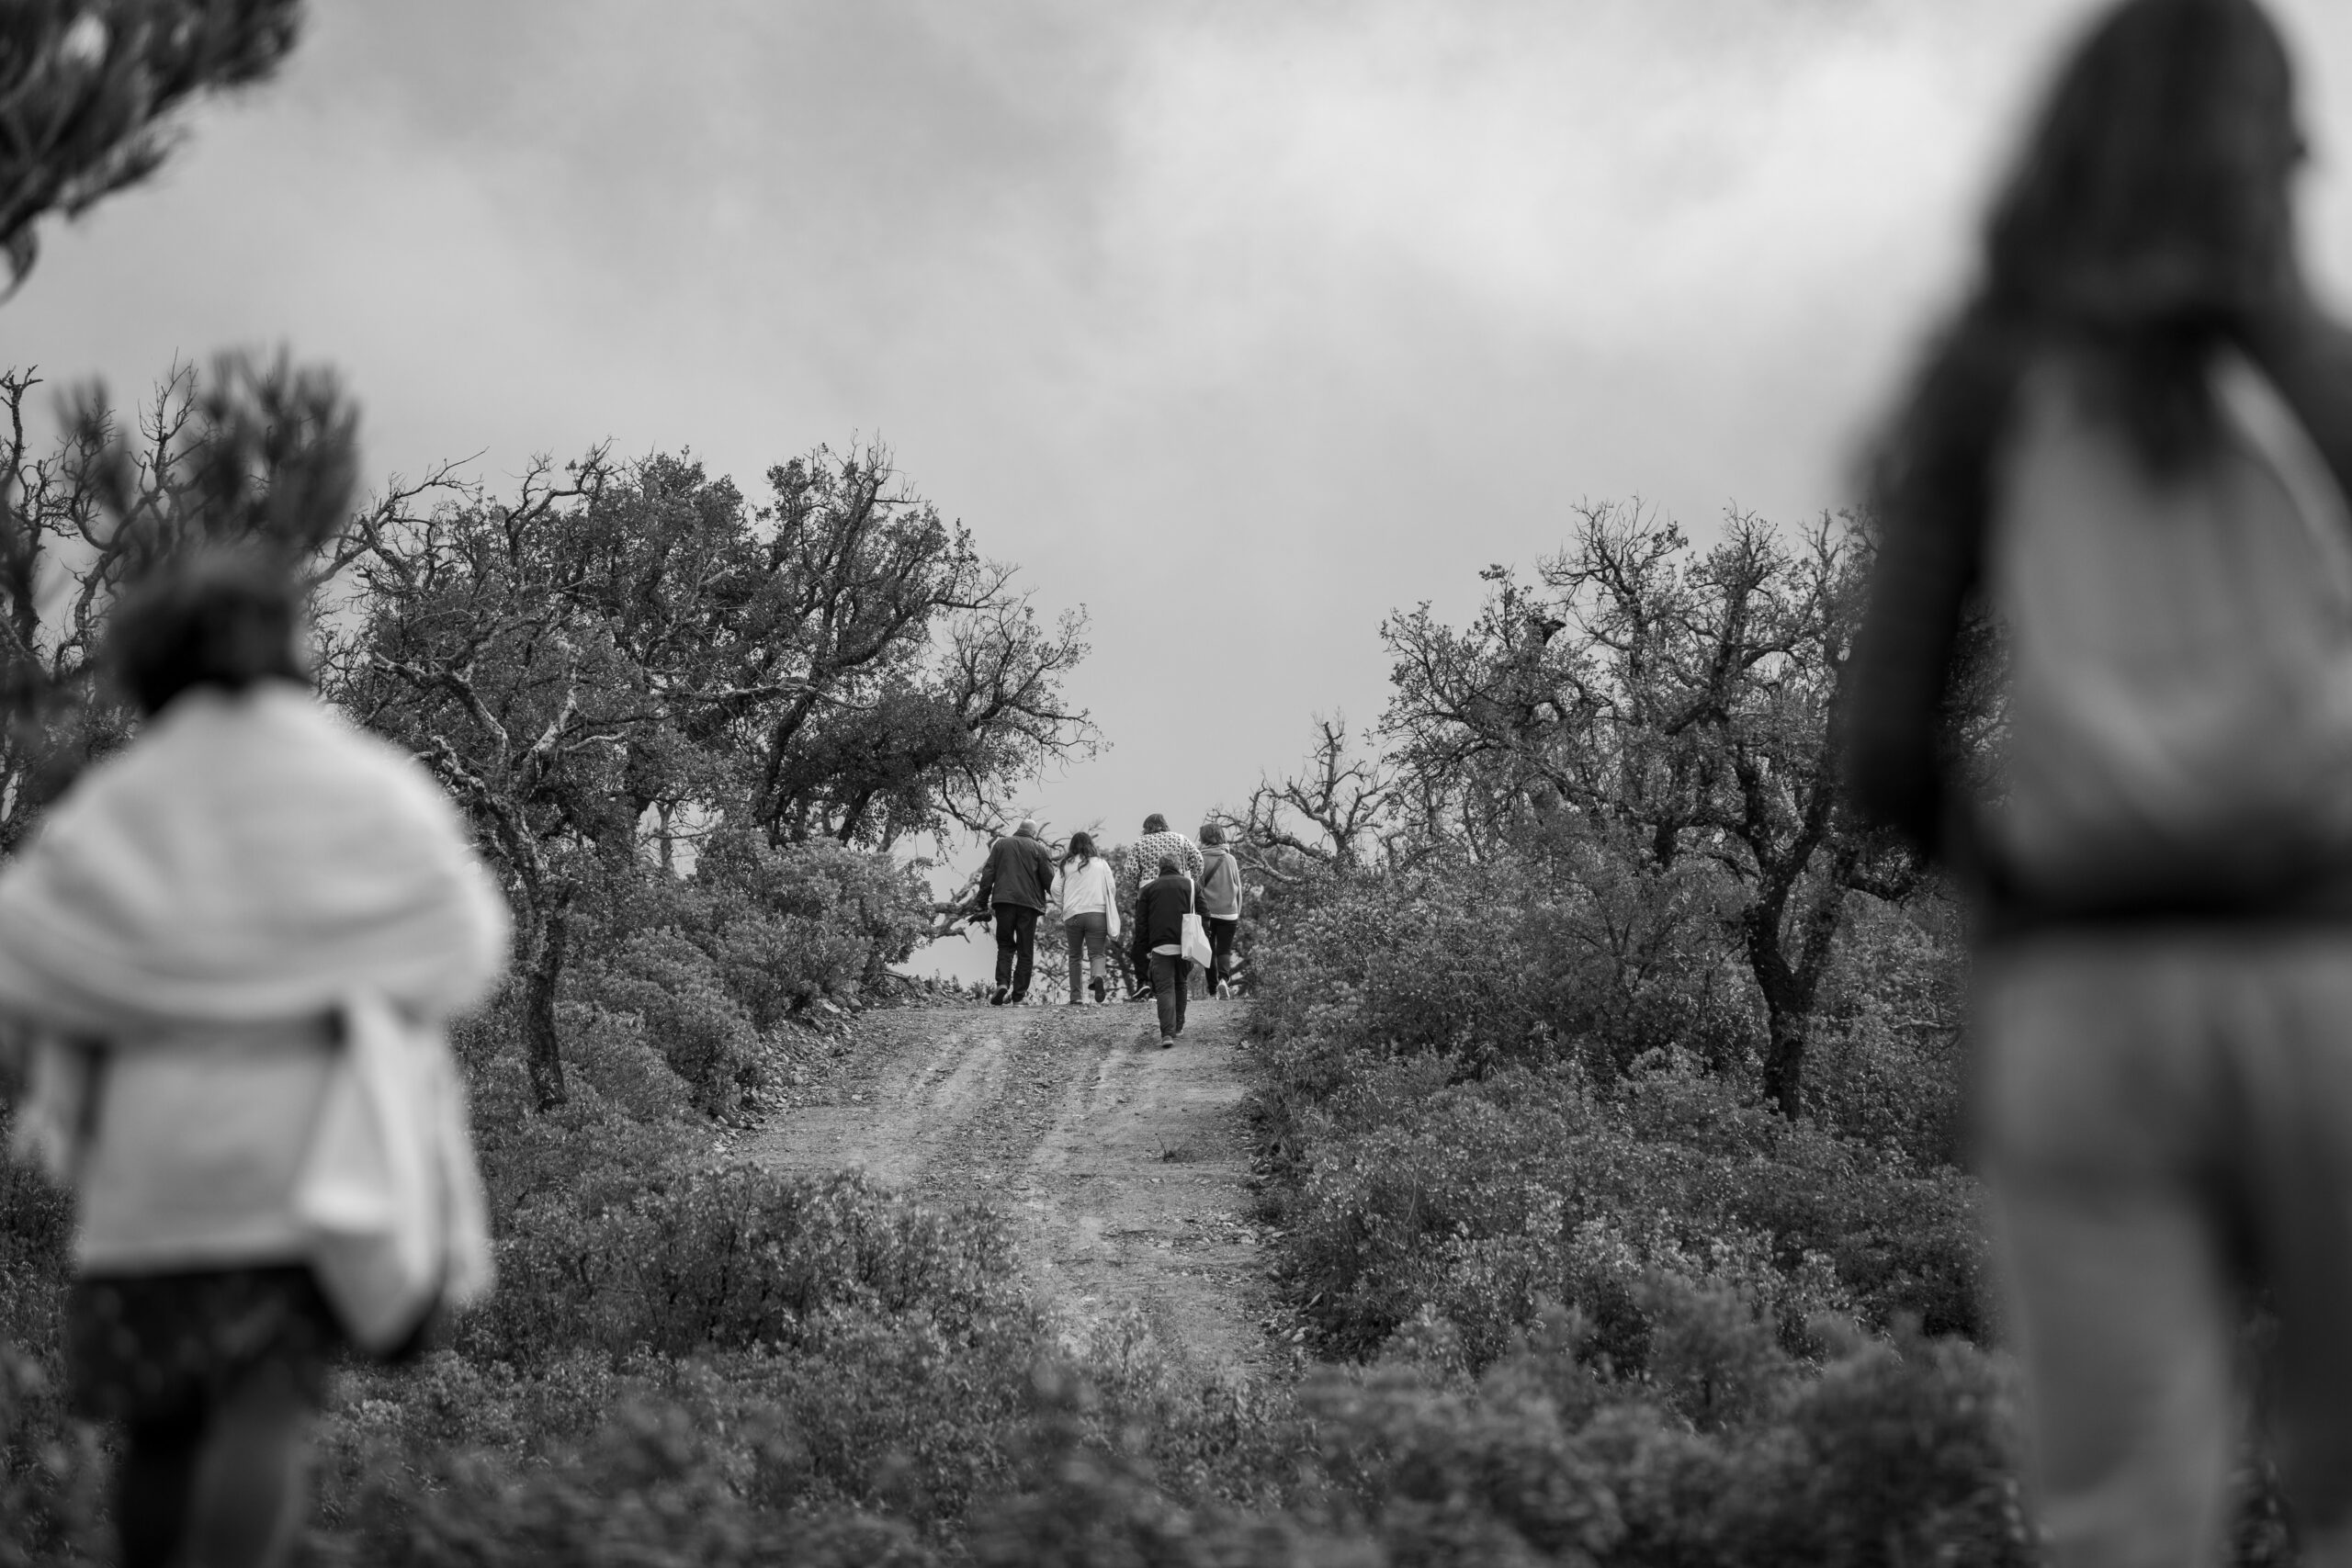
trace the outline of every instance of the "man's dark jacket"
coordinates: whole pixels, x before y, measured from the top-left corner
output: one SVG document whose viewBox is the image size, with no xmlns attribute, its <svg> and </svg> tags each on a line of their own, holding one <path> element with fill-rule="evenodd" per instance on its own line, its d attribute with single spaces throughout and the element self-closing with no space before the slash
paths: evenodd
<svg viewBox="0 0 2352 1568">
<path fill-rule="evenodd" d="M 1051 851 L 1037 838 L 1014 835 L 999 839 L 992 847 L 979 884 L 978 896 L 982 904 L 1010 904 L 1043 912 L 1048 906 L 1048 897 L 1056 873 Z"/>
</svg>

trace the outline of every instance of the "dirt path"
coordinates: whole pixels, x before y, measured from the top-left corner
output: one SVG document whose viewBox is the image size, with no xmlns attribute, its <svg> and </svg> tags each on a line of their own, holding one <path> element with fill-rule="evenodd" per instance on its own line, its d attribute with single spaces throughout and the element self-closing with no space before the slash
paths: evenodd
<svg viewBox="0 0 2352 1568">
<path fill-rule="evenodd" d="M 1262 1328 L 1271 1309 L 1244 1184 L 1249 1169 L 1238 1056 L 1244 1004 L 1194 1000 L 1182 1043 L 1162 1052 L 1151 1006 L 908 1009 L 866 1015 L 854 1059 L 827 1101 L 786 1111 L 740 1147 L 742 1155 L 781 1169 L 816 1171 L 854 1167 L 926 1199 L 1000 1201 L 1012 1215 L 1025 1263 L 1068 1335 L 1081 1336 L 1134 1310 L 1173 1366 L 1204 1373 L 1262 1368 L 1270 1355 Z"/>
</svg>

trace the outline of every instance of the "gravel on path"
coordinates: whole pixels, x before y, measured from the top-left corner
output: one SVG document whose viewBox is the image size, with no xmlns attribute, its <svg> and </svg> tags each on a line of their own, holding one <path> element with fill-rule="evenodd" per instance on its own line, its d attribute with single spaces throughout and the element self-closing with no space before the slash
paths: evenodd
<svg viewBox="0 0 2352 1568">
<path fill-rule="evenodd" d="M 1194 1000 L 1180 1043 L 1160 1050 L 1153 1009 L 1147 1005 L 904 1009 L 865 1014 L 854 1054 L 821 1100 L 779 1111 L 737 1152 L 773 1168 L 810 1173 L 854 1168 L 926 1201 L 994 1201 L 1012 1215 L 1024 1265 L 1065 1335 L 1077 1340 L 1138 1313 L 1170 1367 L 1204 1373 L 1264 1371 L 1276 1357 L 1265 1333 L 1274 1294 L 1263 1272 L 1251 1212 L 1241 1051 L 1245 1002 Z"/>
</svg>

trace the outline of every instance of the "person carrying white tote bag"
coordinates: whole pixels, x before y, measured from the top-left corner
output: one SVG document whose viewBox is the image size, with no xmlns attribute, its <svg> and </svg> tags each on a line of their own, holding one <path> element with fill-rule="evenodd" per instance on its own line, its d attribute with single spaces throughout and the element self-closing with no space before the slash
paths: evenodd
<svg viewBox="0 0 2352 1568">
<path fill-rule="evenodd" d="M 0 869 L 0 1017 L 33 1043 L 32 1099 L 18 1110 L 14 1144 L 73 1190 L 74 1275 L 61 1318 L 66 1399 L 76 1415 L 118 1427 L 122 1460 L 115 1517 L 143 1541 L 141 1561 L 181 1561 L 242 1521 L 275 1520 L 243 1560 L 280 1562 L 301 1519 L 308 1433 L 344 1347 L 382 1356 L 408 1347 L 437 1300 L 466 1300 L 488 1282 L 481 1197 L 441 1021 L 487 998 L 505 968 L 509 913 L 450 800 L 409 752 L 350 726 L 308 690 L 303 583 L 283 560 L 224 550 L 174 563 L 126 592 L 111 609 L 104 660 L 143 716 L 134 738 L 83 772 Z"/>
</svg>

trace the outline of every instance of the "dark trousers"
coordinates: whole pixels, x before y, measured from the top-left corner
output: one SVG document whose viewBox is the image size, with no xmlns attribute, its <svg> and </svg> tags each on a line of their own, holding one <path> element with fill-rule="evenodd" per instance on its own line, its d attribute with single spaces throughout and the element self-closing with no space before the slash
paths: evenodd
<svg viewBox="0 0 2352 1568">
<path fill-rule="evenodd" d="M 1190 976 L 1194 965 L 1180 956 L 1155 953 L 1148 957 L 1161 1034 L 1165 1037 L 1181 1036 L 1184 1026 Z"/>
<path fill-rule="evenodd" d="M 1230 977 L 1232 964 L 1232 952 L 1238 932 L 1238 919 L 1205 917 L 1204 921 L 1212 949 L 1212 961 L 1209 983 L 1212 994 Z"/>
<path fill-rule="evenodd" d="M 1035 930 L 1041 911 L 1022 906 L 1000 902 L 992 905 L 997 945 L 996 983 L 999 987 L 1010 986 L 1013 1000 L 1024 998 L 1034 973 Z"/>
</svg>

